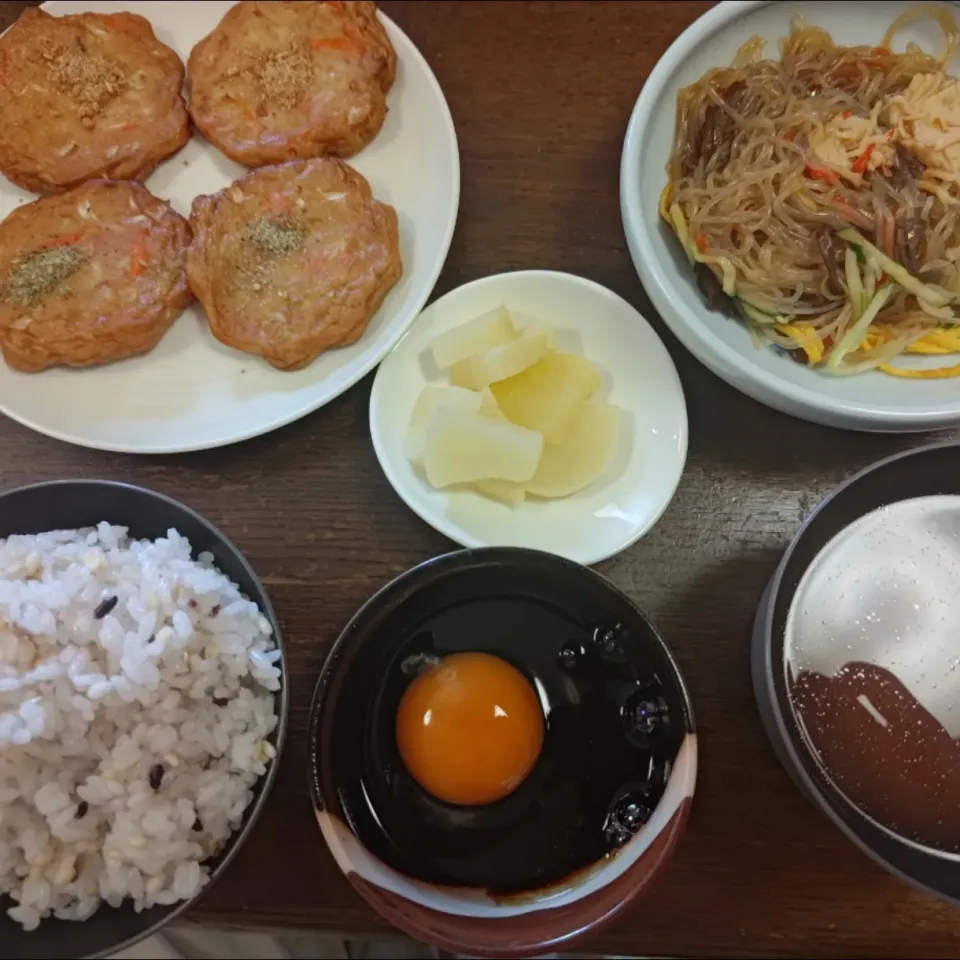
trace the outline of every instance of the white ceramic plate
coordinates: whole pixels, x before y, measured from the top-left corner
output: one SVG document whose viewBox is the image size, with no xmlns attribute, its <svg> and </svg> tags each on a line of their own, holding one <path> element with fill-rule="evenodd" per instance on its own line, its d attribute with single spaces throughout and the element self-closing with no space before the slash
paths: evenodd
<svg viewBox="0 0 960 960">
<path fill-rule="evenodd" d="M 552 552 L 584 564 L 596 563 L 625 549 L 651 528 L 670 502 L 681 477 L 687 449 L 687 415 L 681 384 L 669 354 L 647 321 L 625 301 L 602 286 L 574 275 L 543 271 L 523 271 L 482 278 L 448 293 L 425 310 L 379 367 L 370 399 L 370 426 L 374 448 L 386 476 L 405 503 L 432 527 L 463 546 L 519 546 Z M 413 407 L 424 385 L 448 381 L 434 365 L 428 350 L 435 336 L 500 305 L 506 305 L 521 326 L 537 320 L 556 328 L 558 348 L 581 354 L 602 369 L 607 399 L 624 409 L 621 447 L 607 475 L 572 497 L 550 501 L 531 499 L 515 509 L 468 490 L 434 490 L 404 457 L 404 440 Z"/>
<path fill-rule="evenodd" d="M 214 447 L 253 437 L 294 421 L 329 402 L 369 372 L 392 347 L 428 299 L 445 259 L 454 229 L 459 199 L 459 158 L 455 131 L 447 104 L 432 71 L 414 45 L 390 20 L 382 18 L 398 56 L 397 80 L 388 97 L 389 116 L 377 138 L 350 162 L 370 181 L 375 196 L 398 209 L 404 274 L 356 345 L 326 353 L 306 369 L 292 373 L 277 371 L 260 359 L 225 347 L 212 338 L 200 307 L 194 306 L 181 316 L 155 350 L 145 356 L 90 370 L 52 370 L 39 374 L 20 374 L 0 363 L 0 411 L 34 429 L 57 438 L 90 447 L 136 453 L 167 453 Z M 127 10 L 149 18 L 158 36 L 186 61 L 193 46 L 215 27 L 232 2 L 51 2 L 43 5 L 50 14 Z M 245 172 L 196 134 L 181 152 L 162 164 L 146 185 L 186 216 L 196 195 L 217 192 Z M 0 177 L 0 218 L 32 197 Z"/>
<path fill-rule="evenodd" d="M 777 41 L 789 32 L 791 18 L 798 13 L 827 30 L 838 43 L 877 44 L 892 21 L 912 4 L 907 0 L 893 0 L 872 6 L 843 0 L 778 3 L 749 0 L 720 3 L 688 28 L 666 52 L 645 83 L 630 120 L 623 149 L 620 181 L 623 224 L 636 269 L 656 309 L 684 345 L 706 366 L 737 389 L 770 406 L 795 416 L 834 426 L 873 431 L 919 431 L 945 427 L 960 422 L 960 378 L 935 381 L 899 380 L 876 372 L 848 378 L 828 377 L 765 348 L 755 349 L 744 326 L 706 310 L 691 271 L 669 230 L 659 221 L 658 199 L 666 180 L 665 170 L 674 137 L 677 90 L 697 80 L 710 68 L 729 64 L 741 43 L 756 33 L 767 40 L 766 55 L 777 56 Z M 942 34 L 932 21 L 907 26 L 898 36 L 898 47 L 913 39 L 932 52 L 942 48 Z M 960 60 L 954 60 L 950 72 L 960 74 Z"/>
</svg>

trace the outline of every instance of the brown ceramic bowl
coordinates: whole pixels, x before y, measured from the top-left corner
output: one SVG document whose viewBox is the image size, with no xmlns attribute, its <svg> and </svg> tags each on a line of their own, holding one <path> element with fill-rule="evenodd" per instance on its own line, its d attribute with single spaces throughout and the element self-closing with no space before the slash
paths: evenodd
<svg viewBox="0 0 960 960">
<path fill-rule="evenodd" d="M 310 788 L 318 822 L 337 863 L 361 895 L 389 921 L 413 937 L 457 953 L 493 957 L 531 956 L 560 947 L 604 923 L 651 884 L 671 855 L 683 831 L 694 789 L 697 755 L 692 709 L 679 669 L 657 629 L 631 601 L 595 572 L 554 555 L 512 548 L 487 548 L 456 552 L 419 565 L 382 589 L 352 619 L 331 651 L 318 683 L 311 714 Z M 484 806 L 452 806 L 423 791 L 406 770 L 396 745 L 395 716 L 401 696 L 420 665 L 467 650 L 504 658 L 523 673 L 535 688 L 545 716 L 544 744 L 533 770 L 512 794 Z"/>
</svg>

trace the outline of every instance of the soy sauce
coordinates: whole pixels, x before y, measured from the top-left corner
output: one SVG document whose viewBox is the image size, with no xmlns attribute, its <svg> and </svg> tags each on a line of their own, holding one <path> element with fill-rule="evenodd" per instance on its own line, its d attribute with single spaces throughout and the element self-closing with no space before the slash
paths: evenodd
<svg viewBox="0 0 960 960">
<path fill-rule="evenodd" d="M 956 607 L 960 586 L 960 496 L 936 495 L 894 501 L 862 515 L 834 535 L 813 558 L 797 585 L 784 628 L 785 678 L 790 705 L 817 763 L 847 801 L 882 828 L 899 838 L 938 851 L 960 853 L 960 683 Z"/>
<path fill-rule="evenodd" d="M 831 677 L 811 671 L 800 671 L 791 686 L 791 700 L 820 764 L 848 799 L 882 827 L 902 838 L 945 852 L 960 852 L 960 745 L 891 671 L 870 663 L 849 663 Z"/>
<path fill-rule="evenodd" d="M 625 844 L 647 822 L 663 793 L 672 764 L 685 734 L 684 711 L 678 691 L 665 681 L 670 669 L 655 638 L 596 618 L 593 604 L 558 603 L 541 596 L 500 594 L 461 598 L 415 618 L 387 619 L 366 645 L 369 649 L 364 663 L 353 664 L 348 681 L 356 688 L 340 692 L 334 755 L 343 808 L 352 829 L 371 852 L 401 872 L 434 883 L 485 888 L 497 895 L 514 895 L 558 882 Z M 540 758 L 527 780 L 510 795 L 484 807 L 449 806 L 424 792 L 407 772 L 398 754 L 394 734 L 395 714 L 404 689 L 419 668 L 451 653 L 478 650 L 505 658 L 528 677 L 543 704 L 546 730 Z"/>
</svg>

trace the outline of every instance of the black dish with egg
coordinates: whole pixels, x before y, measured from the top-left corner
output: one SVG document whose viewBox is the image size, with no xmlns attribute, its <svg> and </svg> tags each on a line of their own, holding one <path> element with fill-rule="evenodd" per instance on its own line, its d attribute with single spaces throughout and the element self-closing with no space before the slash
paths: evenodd
<svg viewBox="0 0 960 960">
<path fill-rule="evenodd" d="M 396 895 L 399 884 L 409 885 L 420 906 L 455 915 L 457 897 L 489 900 L 491 920 L 502 910 L 501 922 L 525 903 L 535 912 L 538 901 L 585 883 L 606 887 L 596 869 L 625 853 L 624 866 L 641 867 L 636 841 L 654 846 L 660 831 L 681 827 L 695 777 L 695 736 L 690 702 L 676 663 L 655 627 L 635 605 L 595 572 L 553 555 L 510 547 L 459 551 L 420 565 L 382 589 L 353 618 L 330 653 L 317 688 L 311 718 L 311 792 L 321 826 L 341 867 L 365 895 L 373 873 Z M 439 799 L 412 776 L 398 742 L 398 711 L 416 679 L 465 654 L 495 658 L 521 674 L 532 691 L 543 733 L 536 760 L 507 794 L 486 803 L 454 803 Z M 496 954 L 500 948 L 475 931 L 455 939 L 414 920 L 407 923 L 407 931 L 444 946 Z M 541 942 L 519 936 L 510 941 L 517 955 L 541 949 Z M 481 757 L 467 736 L 463 752 Z M 431 901 L 430 889 L 443 892 Z"/>
<path fill-rule="evenodd" d="M 957 739 L 951 714 L 960 698 L 960 679 L 949 641 L 950 603 L 936 595 L 950 589 L 960 547 L 960 444 L 950 443 L 926 447 L 885 459 L 850 478 L 817 506 L 788 548 L 761 600 L 754 628 L 752 651 L 753 686 L 764 725 L 777 755 L 800 789 L 850 840 L 890 872 L 939 898 L 960 903 L 960 824 L 956 821 L 954 800 L 960 788 Z M 853 571 L 845 548 L 858 541 L 863 559 Z M 809 648 L 818 631 L 833 647 Z M 803 626 L 804 602 L 814 626 Z M 943 623 L 945 641 L 934 635 Z"/>
</svg>

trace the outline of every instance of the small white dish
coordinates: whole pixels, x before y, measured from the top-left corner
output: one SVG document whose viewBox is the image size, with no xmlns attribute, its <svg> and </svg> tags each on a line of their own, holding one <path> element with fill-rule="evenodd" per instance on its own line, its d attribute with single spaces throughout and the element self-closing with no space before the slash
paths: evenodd
<svg viewBox="0 0 960 960">
<path fill-rule="evenodd" d="M 370 397 L 370 426 L 373 445 L 385 475 L 404 502 L 428 524 L 462 546 L 518 546 L 548 551 L 584 564 L 593 564 L 621 552 L 648 531 L 666 509 L 679 483 L 686 456 L 688 433 L 686 407 L 681 384 L 670 356 L 651 326 L 630 304 L 602 286 L 575 275 L 546 271 L 521 271 L 482 278 L 449 292 L 424 311 L 380 366 Z M 404 443 L 410 417 L 420 392 L 428 384 L 447 384 L 447 377 L 435 367 L 429 349 L 437 334 L 462 324 L 502 304 L 507 307 L 520 327 L 538 320 L 555 328 L 558 349 L 578 353 L 594 363 L 604 376 L 604 396 L 624 411 L 621 445 L 607 475 L 575 495 L 559 500 L 530 499 L 514 508 L 467 489 L 434 490 L 404 456 Z"/>
<path fill-rule="evenodd" d="M 214 339 L 198 304 L 187 309 L 150 354 L 101 367 L 81 370 L 52 369 L 36 375 L 14 372 L 0 360 L 0 411 L 28 427 L 61 440 L 98 449 L 147 454 L 171 453 L 222 446 L 272 431 L 324 406 L 370 372 L 401 336 L 428 299 L 445 260 L 456 222 L 460 188 L 458 143 L 450 112 L 435 76 L 417 48 L 391 20 L 379 14 L 398 56 L 397 79 L 387 98 L 388 116 L 376 139 L 348 162 L 369 180 L 375 197 L 396 207 L 400 226 L 400 250 L 404 273 L 355 345 L 328 351 L 302 371 L 278 371 L 259 358 L 224 346 Z M 42 4 L 49 14 L 128 11 L 148 18 L 158 37 L 186 61 L 194 45 L 214 29 L 233 4 L 230 0 L 185 3 L 109 0 L 58 2 Z M 246 172 L 196 133 L 180 152 L 163 162 L 147 182 L 148 188 L 186 217 L 196 196 L 218 192 Z M 0 177 L 0 219 L 33 197 Z"/>
<path fill-rule="evenodd" d="M 739 46 L 754 34 L 766 39 L 765 56 L 778 56 L 778 41 L 789 33 L 791 21 L 798 14 L 828 31 L 835 42 L 849 45 L 879 43 L 893 20 L 914 4 L 907 0 L 892 0 L 869 7 L 851 0 L 776 3 L 766 0 L 726 0 L 699 18 L 671 45 L 646 80 L 629 121 L 621 161 L 620 188 L 622 220 L 634 265 L 653 305 L 675 335 L 698 360 L 736 389 L 770 407 L 800 418 L 832 426 L 864 431 L 907 432 L 945 428 L 960 422 L 960 380 L 902 380 L 874 372 L 848 377 L 831 377 L 796 363 L 768 348 L 755 348 L 745 326 L 706 309 L 693 275 L 674 238 L 659 216 L 658 200 L 667 179 L 666 166 L 674 142 L 677 92 L 714 67 L 730 64 Z M 896 39 L 896 50 L 913 41 L 934 52 L 942 47 L 942 38 L 935 24 L 929 20 L 906 25 Z M 960 57 L 948 66 L 953 75 L 960 73 Z"/>
</svg>

